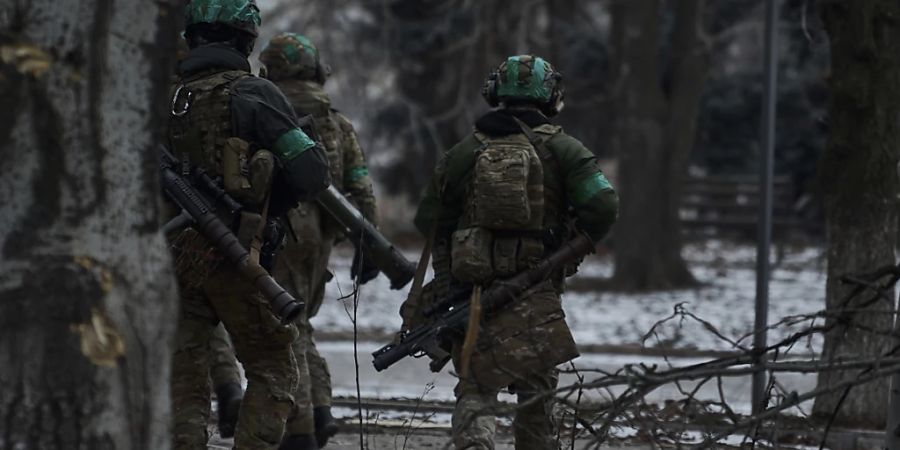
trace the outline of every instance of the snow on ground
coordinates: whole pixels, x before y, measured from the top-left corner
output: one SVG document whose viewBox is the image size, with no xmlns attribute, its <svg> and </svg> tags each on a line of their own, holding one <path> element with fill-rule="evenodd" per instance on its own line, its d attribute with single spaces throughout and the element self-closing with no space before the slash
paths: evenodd
<svg viewBox="0 0 900 450">
<path fill-rule="evenodd" d="M 720 241 L 710 241 L 687 245 L 684 253 L 693 273 L 704 285 L 695 289 L 633 294 L 589 290 L 569 291 L 564 296 L 564 307 L 577 342 L 582 345 L 640 345 L 642 336 L 650 330 L 657 321 L 671 315 L 676 305 L 684 303 L 686 310 L 709 322 L 724 335 L 733 340 L 745 337 L 753 328 L 755 288 L 755 247 Z M 773 253 L 774 268 L 770 288 L 770 303 L 769 322 L 773 323 L 786 316 L 812 313 L 824 308 L 825 267 L 821 249 L 809 247 L 786 249 L 780 258 Z M 362 287 L 359 293 L 358 326 L 362 332 L 392 333 L 399 328 L 398 308 L 406 296 L 406 289 L 392 292 L 384 275 Z M 326 332 L 349 332 L 354 328 L 347 314 L 352 312 L 352 300 L 337 300 L 353 291 L 349 277 L 350 254 L 346 250 L 337 252 L 330 263 L 336 278 L 328 283 L 325 302 L 314 322 L 317 329 Z M 732 350 L 733 346 L 704 329 L 702 325 L 693 321 L 673 322 L 659 328 L 658 337 L 648 340 L 647 347 L 662 346 L 681 349 L 712 350 Z M 585 280 L 608 277 L 613 270 L 611 258 L 588 258 L 576 277 Z M 788 336 L 791 328 L 780 327 L 769 332 L 769 342 Z M 794 351 L 805 353 L 817 352 L 820 340 L 805 343 Z M 418 251 L 408 251 L 408 258 L 416 259 Z M 745 338 L 740 344 L 749 345 L 751 339 Z"/>
</svg>

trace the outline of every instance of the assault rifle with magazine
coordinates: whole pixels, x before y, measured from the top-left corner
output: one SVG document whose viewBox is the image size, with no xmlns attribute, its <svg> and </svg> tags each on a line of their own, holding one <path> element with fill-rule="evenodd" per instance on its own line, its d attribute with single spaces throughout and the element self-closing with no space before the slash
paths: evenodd
<svg viewBox="0 0 900 450">
<path fill-rule="evenodd" d="M 382 371 L 404 358 L 409 356 L 418 357 L 427 356 L 431 360 L 430 369 L 438 373 L 449 360 L 450 355 L 446 347 L 447 336 L 464 333 L 469 320 L 469 306 L 468 301 L 471 291 L 454 292 L 449 298 L 438 300 L 433 307 L 426 310 L 426 315 L 431 317 L 431 322 L 411 329 L 401 334 L 398 340 L 383 347 L 373 353 L 373 365 L 377 371 Z M 575 238 L 563 243 L 560 248 L 534 267 L 508 278 L 493 281 L 480 297 L 485 312 L 497 311 L 518 300 L 525 291 L 549 278 L 556 271 L 594 251 L 594 244 L 590 238 L 582 234 L 577 234 Z"/>
</svg>

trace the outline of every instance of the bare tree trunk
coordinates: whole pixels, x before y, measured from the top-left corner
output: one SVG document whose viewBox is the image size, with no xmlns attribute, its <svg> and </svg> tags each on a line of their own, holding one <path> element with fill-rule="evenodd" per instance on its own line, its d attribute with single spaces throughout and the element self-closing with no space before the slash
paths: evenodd
<svg viewBox="0 0 900 450">
<path fill-rule="evenodd" d="M 388 189 L 416 195 L 427 182 L 428 172 L 421 169 L 435 166 L 440 155 L 463 136 L 469 126 L 462 119 L 476 89 L 468 85 L 467 73 L 476 41 L 470 38 L 480 32 L 472 20 L 472 6 L 460 5 L 442 0 L 390 0 L 390 45 L 392 56 L 397 67 L 397 84 L 405 111 L 401 121 L 408 124 L 402 134 L 408 148 L 416 149 L 407 161 L 416 161 L 411 165 L 401 160 L 391 168 L 391 177 L 387 184 Z"/>
<path fill-rule="evenodd" d="M 170 347 L 177 312 L 175 289 L 167 248 L 158 230 L 158 192 L 155 145 L 159 141 L 167 83 L 174 54 L 175 21 L 183 1 L 105 0 L 6 0 L 0 12 L 0 80 L 0 238 L 0 449 L 169 449 L 169 399 Z"/>
<path fill-rule="evenodd" d="M 890 0 L 879 0 L 864 2 L 832 0 L 822 3 L 822 15 L 831 43 L 830 114 L 831 136 L 822 162 L 820 176 L 825 197 L 828 254 L 827 307 L 837 314 L 838 302 L 849 290 L 838 281 L 842 275 L 869 271 L 881 266 L 894 264 L 898 229 L 897 193 L 900 189 L 896 169 L 900 148 L 900 82 L 900 23 L 900 4 Z M 820 417 L 829 417 L 836 411 L 836 421 L 850 426 L 883 427 L 887 405 L 888 379 L 883 379 L 851 390 L 842 401 L 843 392 L 817 398 L 813 412 Z M 855 313 L 852 317 L 852 328 L 843 323 L 825 336 L 823 359 L 877 356 L 888 350 L 891 344 L 890 338 L 860 330 L 857 325 L 884 331 L 891 330 L 891 315 Z M 858 376 L 858 371 L 821 373 L 819 377 L 819 388 Z M 893 307 L 892 299 L 887 298 L 869 306 L 876 310 L 887 310 Z"/>
<path fill-rule="evenodd" d="M 537 33 L 535 13 L 540 3 L 535 1 L 519 3 L 494 0 L 467 2 L 440 0 L 387 0 L 387 6 L 377 10 L 388 31 L 392 63 L 397 69 L 397 86 L 403 111 L 396 111 L 398 122 L 407 124 L 399 133 L 406 149 L 403 156 L 390 166 L 386 185 L 390 190 L 409 193 L 416 197 L 431 174 L 422 167 L 434 167 L 441 154 L 469 133 L 473 123 L 488 107 L 480 98 L 484 78 L 508 56 L 525 50 L 516 45 L 528 40 L 515 38 Z"/>
<path fill-rule="evenodd" d="M 685 0 L 674 3 L 675 25 L 670 53 L 670 64 L 664 77 L 660 63 L 660 0 L 631 0 L 617 2 L 613 7 L 614 28 L 612 40 L 617 47 L 618 76 L 622 87 L 617 104 L 617 112 L 620 118 L 615 143 L 619 159 L 618 189 L 622 199 L 616 237 L 616 267 L 613 283 L 614 287 L 631 290 L 665 289 L 697 284 L 681 255 L 681 236 L 678 209 L 683 175 L 694 143 L 700 96 L 708 73 L 708 49 L 701 32 L 703 0 Z"/>
</svg>

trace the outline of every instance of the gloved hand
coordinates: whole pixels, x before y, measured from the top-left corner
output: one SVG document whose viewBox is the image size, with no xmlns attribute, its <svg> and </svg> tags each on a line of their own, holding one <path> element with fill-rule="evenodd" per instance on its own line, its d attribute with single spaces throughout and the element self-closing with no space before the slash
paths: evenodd
<svg viewBox="0 0 900 450">
<path fill-rule="evenodd" d="M 377 277 L 379 270 L 371 259 L 365 255 L 361 246 L 357 246 L 354 255 L 353 261 L 351 267 L 351 278 L 358 282 L 360 285 L 364 285 L 369 281 Z"/>
</svg>

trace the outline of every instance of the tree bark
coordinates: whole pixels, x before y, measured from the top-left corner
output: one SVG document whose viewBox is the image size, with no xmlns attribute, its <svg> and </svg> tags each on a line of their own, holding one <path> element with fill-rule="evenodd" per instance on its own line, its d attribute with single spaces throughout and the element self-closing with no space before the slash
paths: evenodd
<svg viewBox="0 0 900 450">
<path fill-rule="evenodd" d="M 708 47 L 701 32 L 704 4 L 703 0 L 685 0 L 674 3 L 675 24 L 670 52 L 670 61 L 664 72 L 660 62 L 660 0 L 633 0 L 616 2 L 613 9 L 614 27 L 612 41 L 618 47 L 616 52 L 622 89 L 617 102 L 617 112 L 620 117 L 614 142 L 619 159 L 618 190 L 622 200 L 616 234 L 616 264 L 613 287 L 628 290 L 668 289 L 695 285 L 696 281 L 681 256 L 682 241 L 678 209 L 683 175 L 694 144 L 700 96 L 708 73 Z"/>
<path fill-rule="evenodd" d="M 830 137 L 820 168 L 820 179 L 825 198 L 826 230 L 828 241 L 828 273 L 825 306 L 838 315 L 839 299 L 850 290 L 838 281 L 842 275 L 870 271 L 881 266 L 894 264 L 898 238 L 898 212 L 897 195 L 900 190 L 896 168 L 900 151 L 900 82 L 900 4 L 890 0 L 860 2 L 844 0 L 822 2 L 822 15 L 830 39 L 831 57 Z M 835 413 L 837 423 L 855 426 L 882 427 L 886 418 L 888 379 L 884 379 L 853 388 L 842 402 L 843 392 L 816 398 L 813 411 L 816 416 L 829 417 Z M 841 357 L 868 357 L 880 355 L 890 348 L 890 338 L 861 330 L 856 325 L 884 331 L 891 330 L 892 319 L 889 314 L 871 314 L 855 313 L 849 324 L 841 323 L 826 335 L 822 358 L 828 360 Z M 819 377 L 819 388 L 858 376 L 859 371 L 822 373 Z M 893 300 L 885 299 L 870 305 L 871 309 L 886 310 L 893 308 Z M 833 318 L 827 323 L 836 325 Z"/>
<path fill-rule="evenodd" d="M 393 192 L 409 193 L 415 199 L 432 174 L 422 168 L 433 168 L 442 154 L 470 132 L 474 121 L 490 108 L 481 98 L 481 89 L 486 76 L 508 56 L 533 50 L 519 47 L 517 43 L 536 33 L 535 15 L 529 13 L 537 10 L 538 2 L 519 3 L 490 0 L 475 2 L 458 2 L 442 0 L 390 0 L 386 11 L 378 13 L 388 30 L 391 61 L 397 73 L 396 83 L 402 111 L 396 111 L 398 123 L 408 124 L 399 133 L 405 149 L 402 156 L 390 164 L 386 187 Z"/>
<path fill-rule="evenodd" d="M 175 52 L 176 20 L 183 1 L 104 0 L 12 0 L 0 6 L 0 92 L 0 216 L 0 449 L 169 449 L 169 397 L 170 349 L 177 312 L 175 286 L 166 244 L 159 232 L 159 209 L 155 146 L 160 140 L 167 85 Z"/>
</svg>

